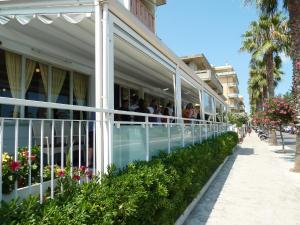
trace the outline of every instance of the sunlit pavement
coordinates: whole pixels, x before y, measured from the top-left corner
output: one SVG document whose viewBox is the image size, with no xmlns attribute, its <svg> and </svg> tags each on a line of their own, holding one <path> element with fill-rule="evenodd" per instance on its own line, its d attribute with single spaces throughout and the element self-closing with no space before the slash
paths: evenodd
<svg viewBox="0 0 300 225">
<path fill-rule="evenodd" d="M 239 147 L 235 154 L 230 158 L 207 192 L 197 205 L 186 221 L 185 225 L 201 225 L 205 224 L 210 225 L 300 225 L 300 174 L 289 172 L 293 165 L 294 154 L 293 147 L 293 136 L 288 136 L 287 142 L 289 140 L 287 153 L 280 152 L 281 146 L 270 146 L 265 142 L 259 140 L 256 133 L 253 132 L 250 137 L 246 137 L 244 141 Z"/>
</svg>

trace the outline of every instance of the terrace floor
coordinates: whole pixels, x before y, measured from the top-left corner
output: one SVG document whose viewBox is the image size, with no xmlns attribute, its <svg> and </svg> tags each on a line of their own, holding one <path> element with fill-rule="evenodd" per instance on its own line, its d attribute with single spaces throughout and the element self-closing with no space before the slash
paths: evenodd
<svg viewBox="0 0 300 225">
<path fill-rule="evenodd" d="M 266 143 L 259 140 L 256 134 L 253 131 L 250 137 L 246 137 L 243 143 L 239 146 L 237 151 L 229 159 L 206 193 L 196 206 L 185 223 L 185 225 L 283 225 L 300 225 L 300 174 L 288 171 L 293 165 L 294 151 L 292 145 L 285 154 L 280 152 L 281 146 L 270 146 Z M 293 140 L 293 136 L 287 135 L 289 141 Z"/>
</svg>

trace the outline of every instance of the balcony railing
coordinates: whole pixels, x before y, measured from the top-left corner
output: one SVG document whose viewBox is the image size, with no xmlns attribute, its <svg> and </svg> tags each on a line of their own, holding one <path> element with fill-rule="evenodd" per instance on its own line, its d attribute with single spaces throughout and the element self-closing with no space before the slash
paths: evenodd
<svg viewBox="0 0 300 225">
<path fill-rule="evenodd" d="M 96 141 L 104 141 L 103 136 L 98 129 L 111 126 L 111 162 L 119 168 L 124 168 L 128 163 L 138 160 L 144 160 L 148 161 L 154 156 L 158 155 L 161 151 L 169 153 L 177 148 L 199 143 L 210 137 L 216 136 L 228 130 L 227 124 L 225 123 L 165 116 L 124 111 L 108 110 L 89 107 L 66 105 L 61 104 L 17 99 L 4 98 L 0 97 L 0 104 L 6 103 L 35 107 L 45 107 L 54 109 L 77 110 L 95 113 L 100 112 L 107 119 L 99 120 L 71 120 L 8 118 L 0 118 L 0 200 L 8 201 L 17 197 L 21 199 L 31 195 L 39 195 L 41 204 L 46 197 L 54 198 L 58 194 L 57 181 L 61 174 L 78 177 L 78 183 L 89 182 L 91 175 L 99 171 L 98 157 L 103 157 L 103 152 L 107 151 L 107 146 L 103 143 L 104 149 L 97 149 Z M 9 181 L 3 170 L 10 166 L 12 171 L 20 168 L 20 162 L 25 165 L 22 171 L 27 173 L 18 176 Z M 118 121 L 121 117 L 124 121 Z M 50 192 L 46 193 L 49 188 Z"/>
<path fill-rule="evenodd" d="M 239 84 L 235 83 L 231 82 L 233 83 L 229 83 L 228 86 L 231 87 L 237 87 L 238 85 Z"/>
<path fill-rule="evenodd" d="M 155 19 L 154 17 L 148 8 L 143 4 L 141 0 L 131 0 L 130 11 L 146 26 L 153 32 L 155 32 Z"/>
<path fill-rule="evenodd" d="M 238 98 L 239 96 L 239 94 L 237 93 L 229 93 L 228 96 L 230 98 Z"/>
</svg>

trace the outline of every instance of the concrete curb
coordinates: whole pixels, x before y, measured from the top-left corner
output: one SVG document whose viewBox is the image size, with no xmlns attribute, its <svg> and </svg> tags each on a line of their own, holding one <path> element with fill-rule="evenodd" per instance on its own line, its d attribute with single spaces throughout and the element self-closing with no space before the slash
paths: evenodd
<svg viewBox="0 0 300 225">
<path fill-rule="evenodd" d="M 211 177 L 198 194 L 197 196 L 189 205 L 185 210 L 182 215 L 178 218 L 175 224 L 176 225 L 183 225 L 190 213 L 192 212 L 196 205 L 199 201 L 204 195 L 208 189 L 211 184 L 219 173 L 228 160 L 230 156 L 227 156 L 224 161 L 217 169 Z M 233 153 L 237 150 L 237 146 L 235 147 L 234 147 L 232 151 Z"/>
</svg>

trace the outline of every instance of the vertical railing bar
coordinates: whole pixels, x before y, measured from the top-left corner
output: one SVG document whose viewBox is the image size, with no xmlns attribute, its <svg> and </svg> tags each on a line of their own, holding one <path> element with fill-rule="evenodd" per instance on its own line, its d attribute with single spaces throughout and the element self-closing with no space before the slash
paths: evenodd
<svg viewBox="0 0 300 225">
<path fill-rule="evenodd" d="M 195 142 L 195 138 L 194 135 L 195 137 L 194 132 L 195 132 L 194 127 L 194 121 L 192 121 L 192 142 L 194 146 Z"/>
<path fill-rule="evenodd" d="M 65 140 L 64 131 L 64 120 L 62 120 L 61 123 L 61 173 L 64 173 L 64 144 Z M 64 190 L 63 189 L 63 185 L 61 185 L 61 192 L 62 194 Z"/>
<path fill-rule="evenodd" d="M 16 119 L 15 126 L 15 144 L 14 149 L 15 147 L 14 152 L 14 161 L 17 162 L 18 162 L 18 146 L 19 130 L 19 121 L 20 120 Z M 18 195 L 18 183 L 17 185 L 18 180 L 16 180 L 15 183 L 15 195 L 16 199 Z"/>
<path fill-rule="evenodd" d="M 149 141 L 149 117 L 147 116 L 145 117 L 146 125 L 146 161 L 149 161 L 150 159 L 150 149 L 148 148 L 150 148 L 149 144 L 150 146 Z"/>
<path fill-rule="evenodd" d="M 89 121 L 86 121 L 86 128 L 85 126 L 86 132 L 85 131 L 86 135 L 86 138 L 85 136 L 86 140 L 86 142 L 85 146 L 86 144 L 85 148 L 86 147 L 85 162 L 86 168 L 90 167 L 89 166 Z"/>
<path fill-rule="evenodd" d="M 202 143 L 202 126 L 201 122 L 199 122 L 199 126 L 200 130 L 199 134 L 200 136 L 200 143 Z"/>
<path fill-rule="evenodd" d="M 100 124 L 100 121 L 93 121 L 93 175 L 95 175 L 96 171 L 99 170 L 100 170 L 100 168 L 96 168 L 96 150 L 95 148 L 96 144 L 96 122 L 99 122 Z M 98 152 L 99 156 L 97 156 L 98 157 L 100 157 L 101 153 L 99 149 Z"/>
<path fill-rule="evenodd" d="M 52 119 L 51 135 L 51 199 L 54 199 L 54 133 L 55 121 L 53 120 Z"/>
<path fill-rule="evenodd" d="M 185 128 L 184 121 L 182 118 L 181 122 L 182 132 L 182 147 L 185 147 L 185 142 L 184 138 Z"/>
<path fill-rule="evenodd" d="M 170 118 L 167 118 L 168 133 L 168 154 L 172 153 L 171 152 L 171 131 Z"/>
<path fill-rule="evenodd" d="M 206 121 L 205 125 L 206 137 L 206 141 L 208 138 L 208 123 Z"/>
<path fill-rule="evenodd" d="M 79 121 L 79 127 L 78 131 L 79 135 L 79 150 L 78 159 L 79 157 L 78 162 L 78 172 L 79 174 L 77 175 L 81 176 L 81 170 L 80 172 L 81 164 L 81 121 Z M 79 184 L 81 181 L 81 179 L 79 179 Z"/>
<path fill-rule="evenodd" d="M 29 120 L 28 140 L 28 163 L 29 167 L 28 182 L 29 190 L 29 194 L 31 194 L 31 188 L 32 172 L 31 163 L 32 147 L 32 120 Z"/>
<path fill-rule="evenodd" d="M 41 137 L 40 142 L 41 140 L 40 149 L 40 204 L 44 203 L 43 202 L 43 159 L 44 143 L 44 120 L 42 120 L 41 123 Z"/>
<path fill-rule="evenodd" d="M 73 175 L 73 121 L 71 121 L 70 136 L 70 166 L 69 164 L 70 168 L 70 175 L 72 179 Z"/>
<path fill-rule="evenodd" d="M 62 120 L 61 125 L 61 169 L 64 170 L 64 144 L 65 140 L 64 131 L 64 120 Z"/>
<path fill-rule="evenodd" d="M 2 160 L 3 148 L 3 138 L 4 124 L 4 120 L 5 119 L 1 118 L 0 131 L 0 207 L 2 206 L 1 204 L 3 196 L 2 198 L 2 188 L 3 184 L 2 173 L 3 175 L 2 170 L 2 166 L 3 158 Z"/>
<path fill-rule="evenodd" d="M 86 121 L 86 160 L 85 158 L 86 162 L 86 167 L 88 171 L 90 170 L 89 165 L 89 121 Z M 86 177 L 86 181 L 88 181 L 88 177 Z"/>
</svg>

